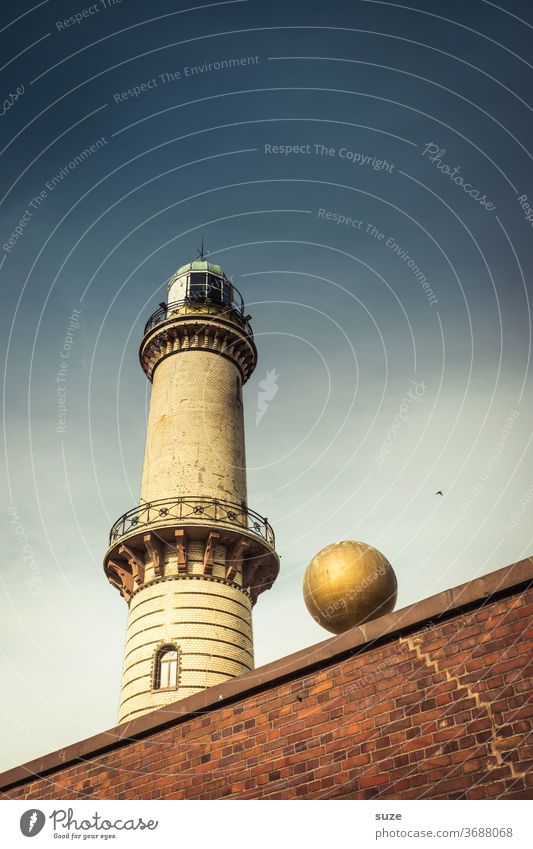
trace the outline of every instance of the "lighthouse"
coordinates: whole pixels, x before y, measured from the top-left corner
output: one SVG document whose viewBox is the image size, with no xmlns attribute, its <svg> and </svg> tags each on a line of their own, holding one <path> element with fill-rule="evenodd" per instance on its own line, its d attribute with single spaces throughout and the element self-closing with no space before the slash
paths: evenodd
<svg viewBox="0 0 533 849">
<path fill-rule="evenodd" d="M 161 303 L 146 324 L 139 352 L 141 366 L 152 385 L 139 504 L 119 518 L 112 527 L 103 566 L 109 582 L 119 591 L 129 607 L 118 723 L 127 722 L 153 710 L 250 671 L 254 666 L 252 623 L 252 609 L 259 595 L 271 587 L 280 569 L 273 530 L 267 520 L 248 507 L 243 406 L 243 387 L 257 364 L 257 350 L 243 298 L 220 266 L 207 261 L 202 250 L 198 259 L 179 268 L 169 281 L 167 303 Z"/>
</svg>

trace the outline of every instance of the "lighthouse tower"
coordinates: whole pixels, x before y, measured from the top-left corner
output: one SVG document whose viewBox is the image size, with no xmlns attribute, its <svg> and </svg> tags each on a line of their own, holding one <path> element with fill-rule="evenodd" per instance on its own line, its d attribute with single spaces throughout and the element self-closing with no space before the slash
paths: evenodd
<svg viewBox="0 0 533 849">
<path fill-rule="evenodd" d="M 247 499 L 242 387 L 256 367 L 257 351 L 242 297 L 220 266 L 206 261 L 202 252 L 197 260 L 180 267 L 168 284 L 168 300 L 148 320 L 140 348 L 140 363 L 152 386 L 139 506 L 124 514 L 112 527 L 103 567 L 111 584 L 119 590 L 129 607 L 119 717 L 121 723 L 253 669 L 252 608 L 261 592 L 271 587 L 280 569 L 273 532 L 267 520 L 248 508 Z"/>
</svg>

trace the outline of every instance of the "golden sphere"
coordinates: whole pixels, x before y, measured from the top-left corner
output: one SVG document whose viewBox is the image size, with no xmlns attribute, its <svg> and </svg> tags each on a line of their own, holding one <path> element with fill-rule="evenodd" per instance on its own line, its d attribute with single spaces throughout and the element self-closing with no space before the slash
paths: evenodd
<svg viewBox="0 0 533 849">
<path fill-rule="evenodd" d="M 397 580 L 391 565 L 382 553 L 368 544 L 352 540 L 345 540 L 329 545 L 318 552 L 308 565 L 304 578 L 303 589 L 305 603 L 312 617 L 328 631 L 338 634 L 390 612 L 394 609 L 397 596 Z"/>
</svg>

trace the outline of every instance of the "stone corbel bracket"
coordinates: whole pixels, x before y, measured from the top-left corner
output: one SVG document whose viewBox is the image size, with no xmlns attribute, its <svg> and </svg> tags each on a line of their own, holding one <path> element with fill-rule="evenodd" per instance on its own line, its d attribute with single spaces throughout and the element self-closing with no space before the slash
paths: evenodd
<svg viewBox="0 0 533 849">
<path fill-rule="evenodd" d="M 164 576 L 164 552 L 165 544 L 163 540 L 154 533 L 148 533 L 143 535 L 143 540 L 149 557 L 151 561 L 155 578 Z"/>
</svg>

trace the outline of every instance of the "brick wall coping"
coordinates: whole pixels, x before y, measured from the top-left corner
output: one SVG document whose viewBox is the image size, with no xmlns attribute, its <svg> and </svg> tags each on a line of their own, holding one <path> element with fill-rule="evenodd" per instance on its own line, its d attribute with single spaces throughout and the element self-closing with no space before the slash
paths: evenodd
<svg viewBox="0 0 533 849">
<path fill-rule="evenodd" d="M 166 706 L 150 712 L 136 719 L 48 754 L 0 774 L 0 791 L 5 791 L 12 787 L 44 776 L 139 740 L 198 715 L 244 698 L 255 691 L 266 689 L 283 680 L 301 677 L 319 668 L 328 666 L 360 651 L 366 651 L 403 633 L 418 629 L 430 620 L 441 620 L 456 615 L 463 609 L 482 606 L 495 597 L 514 594 L 527 585 L 533 584 L 533 556 L 413 604 L 302 650 Z"/>
</svg>

